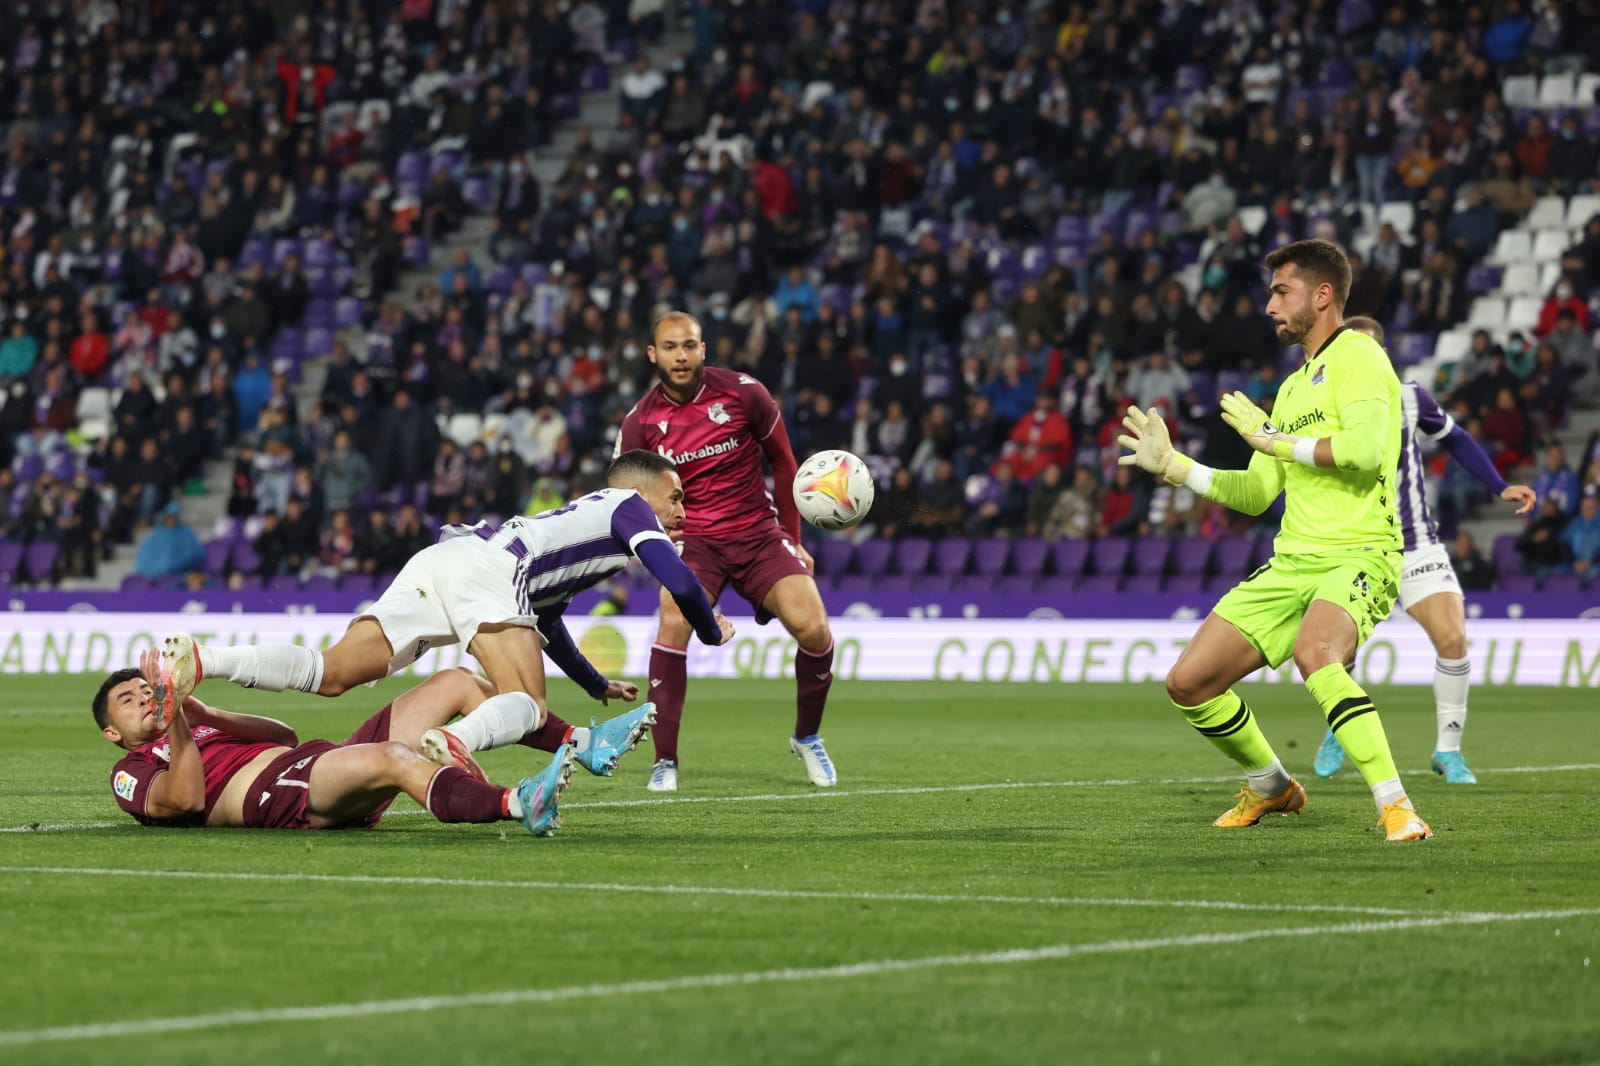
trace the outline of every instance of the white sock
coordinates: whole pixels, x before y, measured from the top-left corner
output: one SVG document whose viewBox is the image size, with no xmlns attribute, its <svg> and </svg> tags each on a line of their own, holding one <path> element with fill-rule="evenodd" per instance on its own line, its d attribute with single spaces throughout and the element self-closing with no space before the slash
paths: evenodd
<svg viewBox="0 0 1600 1066">
<path fill-rule="evenodd" d="M 1279 759 L 1275 758 L 1268 766 L 1260 769 L 1247 771 L 1246 775 L 1251 789 L 1257 794 L 1264 797 L 1277 796 L 1290 786 L 1291 779 L 1283 767 Z"/>
<path fill-rule="evenodd" d="M 579 754 L 587 752 L 590 742 L 591 731 L 589 727 L 573 727 L 571 737 L 569 741 L 573 748 L 574 753 Z"/>
<path fill-rule="evenodd" d="M 1436 750 L 1443 752 L 1456 752 L 1460 750 L 1467 710 L 1471 668 L 1469 658 L 1451 659 L 1440 657 L 1436 661 L 1433 689 L 1436 703 L 1436 721 L 1437 725 Z"/>
<path fill-rule="evenodd" d="M 274 692 L 293 690 L 312 693 L 320 688 L 324 673 L 324 659 L 320 650 L 299 645 L 241 645 L 221 648 L 200 647 L 199 651 L 201 671 L 205 678 L 221 677 L 247 688 L 257 688 Z"/>
<path fill-rule="evenodd" d="M 500 693 L 486 700 L 462 719 L 446 727 L 446 731 L 457 737 L 472 751 L 483 751 L 514 744 L 539 726 L 542 718 L 538 706 L 529 694 L 521 692 Z"/>
<path fill-rule="evenodd" d="M 1415 809 L 1407 797 L 1399 776 L 1397 776 L 1372 784 L 1371 789 L 1375 803 L 1381 816 L 1384 806 L 1399 804 L 1407 809 Z"/>
<path fill-rule="evenodd" d="M 508 813 L 512 819 L 520 820 L 523 815 L 523 809 L 517 789 L 507 789 L 507 807 Z"/>
</svg>

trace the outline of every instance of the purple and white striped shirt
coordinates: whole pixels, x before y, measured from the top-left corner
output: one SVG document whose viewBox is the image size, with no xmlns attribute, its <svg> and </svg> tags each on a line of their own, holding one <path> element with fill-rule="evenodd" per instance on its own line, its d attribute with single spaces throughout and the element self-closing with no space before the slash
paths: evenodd
<svg viewBox="0 0 1600 1066">
<path fill-rule="evenodd" d="M 1423 387 L 1413 382 L 1404 382 L 1401 392 L 1403 418 L 1401 449 L 1398 472 L 1399 518 L 1404 540 L 1403 551 L 1408 553 L 1419 548 L 1439 543 L 1436 525 L 1428 507 L 1425 490 L 1426 469 L 1419 436 L 1438 443 L 1447 437 L 1455 425 L 1450 415 L 1441 409 L 1434 397 Z"/>
<path fill-rule="evenodd" d="M 562 507 L 529 517 L 514 517 L 497 528 L 484 521 L 473 527 L 446 527 L 444 537 L 472 534 L 508 551 L 517 558 L 515 590 L 519 613 L 536 617 L 542 608 L 564 605 L 578 593 L 626 567 L 644 541 L 656 539 L 671 543 L 655 514 L 636 490 L 607 488 L 575 500 Z"/>
</svg>

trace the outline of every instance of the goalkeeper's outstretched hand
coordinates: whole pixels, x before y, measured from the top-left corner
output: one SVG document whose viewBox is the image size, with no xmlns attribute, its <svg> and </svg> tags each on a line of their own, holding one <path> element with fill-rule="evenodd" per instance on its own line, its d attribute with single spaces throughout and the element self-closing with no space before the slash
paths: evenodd
<svg viewBox="0 0 1600 1066">
<path fill-rule="evenodd" d="M 1161 477 L 1172 485 L 1183 485 L 1193 461 L 1174 449 L 1165 421 L 1155 407 L 1145 412 L 1136 407 L 1129 407 L 1122 423 L 1129 433 L 1118 437 L 1118 444 L 1130 450 L 1131 454 L 1119 456 L 1118 463 L 1123 466 L 1134 466 Z"/>
<path fill-rule="evenodd" d="M 1254 450 L 1282 459 L 1288 457 L 1275 449 L 1275 444 L 1285 439 L 1262 409 L 1241 392 L 1236 391 L 1223 395 L 1221 402 L 1222 417 Z"/>
</svg>

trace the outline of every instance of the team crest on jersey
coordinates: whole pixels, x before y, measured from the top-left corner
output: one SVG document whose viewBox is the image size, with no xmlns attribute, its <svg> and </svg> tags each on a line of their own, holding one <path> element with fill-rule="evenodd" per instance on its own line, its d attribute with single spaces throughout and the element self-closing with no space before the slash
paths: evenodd
<svg viewBox="0 0 1600 1066">
<path fill-rule="evenodd" d="M 115 776 L 113 786 L 116 795 L 122 799 L 129 802 L 133 801 L 137 784 L 137 778 L 125 771 L 118 771 Z"/>
<path fill-rule="evenodd" d="M 743 385 L 749 385 L 758 383 L 755 380 L 747 375 L 741 373 L 738 376 L 738 382 Z"/>
<path fill-rule="evenodd" d="M 1325 373 L 1326 363 L 1321 363 L 1315 370 L 1311 379 L 1311 383 L 1313 386 L 1325 383 Z"/>
<path fill-rule="evenodd" d="M 664 435 L 667 431 L 670 423 L 666 420 L 660 420 L 657 424 L 660 431 Z"/>
<path fill-rule="evenodd" d="M 708 411 L 708 416 L 710 420 L 719 425 L 725 424 L 730 421 L 731 416 L 727 413 L 723 404 L 719 402 L 711 405 Z"/>
</svg>

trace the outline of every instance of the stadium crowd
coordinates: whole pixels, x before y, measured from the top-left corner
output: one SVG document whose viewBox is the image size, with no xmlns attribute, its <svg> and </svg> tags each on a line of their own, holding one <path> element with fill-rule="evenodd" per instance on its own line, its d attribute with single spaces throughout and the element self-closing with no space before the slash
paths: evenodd
<svg viewBox="0 0 1600 1066">
<path fill-rule="evenodd" d="M 1460 322 L 1495 270 L 1484 260 L 1541 195 L 1597 193 L 1597 111 L 1509 108 L 1505 80 L 1580 59 L 1600 70 L 1600 25 L 1593 1 L 1382 5 L 1323 2 L 753 2 L 670 11 L 654 3 L 323 2 L 292 18 L 271 2 L 127 4 L 48 4 L 0 29 L 7 156 L 0 174 L 0 377 L 10 396 L 0 415 L 0 501 L 10 538 L 60 540 L 62 574 L 91 569 L 96 549 L 155 521 L 209 459 L 236 448 L 228 511 L 240 532 L 222 567 L 257 576 L 390 572 L 442 522 L 538 510 L 597 483 L 620 420 L 651 381 L 647 325 L 663 307 L 699 313 L 711 361 L 755 375 L 781 399 L 797 453 L 842 446 L 869 458 L 880 485 L 870 536 L 1090 538 L 1271 533 L 1271 514 L 1254 523 L 1115 467 L 1115 424 L 1127 402 L 1157 408 L 1207 464 L 1242 467 L 1249 451 L 1217 415 L 1218 394 L 1238 387 L 1265 406 L 1292 362 L 1262 314 L 1260 261 L 1272 246 L 1320 235 L 1359 249 L 1348 313 L 1376 316 L 1396 336 L 1427 338 Z M 1499 345 L 1486 331 L 1437 384 L 1440 398 L 1505 471 L 1537 461 L 1543 509 L 1519 543 L 1529 573 L 1589 575 L 1600 560 L 1600 440 L 1571 457 L 1548 445 L 1574 405 L 1600 400 L 1593 317 L 1600 315 L 1600 216 L 1565 255 L 1536 327 Z M 637 55 L 616 80 L 617 127 L 579 131 L 566 172 L 542 189 L 530 165 L 574 90 L 614 51 Z M 488 247 L 458 250 L 436 280 L 402 301 L 393 282 L 476 209 L 494 218 Z M 84 388 L 123 389 L 86 464 L 71 463 Z M 1451 526 L 1487 500 L 1467 473 L 1436 456 L 1441 517 Z M 665 70 L 630 46 L 682 24 L 693 46 Z M 327 380 L 307 412 L 293 402 L 300 360 L 327 356 Z M 1508 558 L 1484 560 L 1458 539 L 1464 580 L 1490 582 Z M 1382 203 L 1411 206 L 1362 241 Z M 169 570 L 197 568 L 183 537 Z"/>
</svg>

